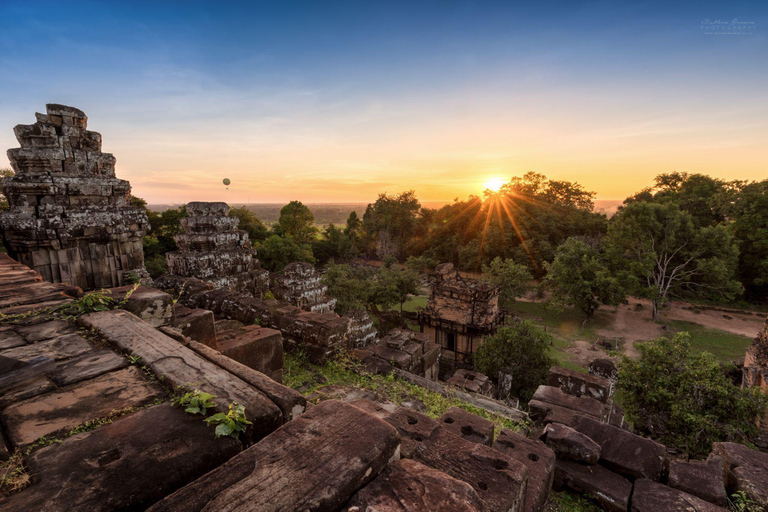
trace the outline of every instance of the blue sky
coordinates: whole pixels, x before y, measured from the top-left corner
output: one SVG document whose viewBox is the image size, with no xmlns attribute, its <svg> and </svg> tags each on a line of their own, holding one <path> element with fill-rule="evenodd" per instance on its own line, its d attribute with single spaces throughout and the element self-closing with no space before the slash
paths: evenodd
<svg viewBox="0 0 768 512">
<path fill-rule="evenodd" d="M 579 181 L 605 199 L 620 199 L 650 183 L 655 174 L 676 170 L 707 173 L 725 178 L 763 179 L 766 175 L 768 128 L 768 2 L 678 2 L 673 6 L 652 2 L 248 2 L 4 2 L 0 3 L 0 146 L 16 147 L 12 126 L 35 121 L 33 114 L 52 101 L 76 106 L 89 114 L 89 128 L 102 133 L 105 149 L 117 156 L 119 177 L 132 181 L 134 193 L 155 202 L 185 202 L 191 200 L 265 201 L 369 201 L 378 193 L 414 189 L 423 200 L 447 200 L 480 192 L 488 179 L 538 171 L 552 178 Z M 706 34 L 703 20 L 754 22 L 746 34 Z M 223 176 L 234 182 L 228 191 L 219 185 Z"/>
</svg>

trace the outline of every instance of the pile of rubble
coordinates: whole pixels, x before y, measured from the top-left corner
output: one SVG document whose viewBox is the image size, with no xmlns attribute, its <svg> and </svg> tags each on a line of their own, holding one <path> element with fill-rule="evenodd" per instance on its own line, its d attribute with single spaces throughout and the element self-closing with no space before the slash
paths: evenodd
<svg viewBox="0 0 768 512">
<path fill-rule="evenodd" d="M 145 208 L 132 205 L 130 199 L 130 183 L 115 177 L 115 157 L 101 151 L 102 139 L 100 134 L 86 129 L 87 117 L 80 109 L 49 103 L 46 114 L 36 114 L 37 122 L 31 125 L 18 125 L 13 129 L 21 147 L 8 150 L 8 157 L 16 176 L 3 179 L 3 191 L 9 202 L 9 211 L 2 213 L 0 219 L 5 245 L 13 258 L 36 271 L 48 282 L 64 283 L 86 289 L 120 286 L 127 282 L 148 277 L 144 264 L 142 240 L 149 226 Z"/>
<path fill-rule="evenodd" d="M 286 266 L 281 273 L 272 274 L 270 289 L 278 300 L 289 303 L 302 309 L 313 312 L 324 313 L 333 312 L 337 300 L 327 295 L 328 287 L 321 283 L 321 277 L 316 271 L 313 265 L 303 262 L 295 262 Z"/>
<path fill-rule="evenodd" d="M 433 381 L 438 381 L 438 375 L 441 350 L 437 344 L 430 342 L 427 335 L 409 330 L 397 329 L 391 331 L 376 344 L 371 346 L 366 350 L 355 350 L 355 356 L 366 364 L 376 366 L 390 366 Z M 379 360 L 371 362 L 371 358 Z"/>
</svg>

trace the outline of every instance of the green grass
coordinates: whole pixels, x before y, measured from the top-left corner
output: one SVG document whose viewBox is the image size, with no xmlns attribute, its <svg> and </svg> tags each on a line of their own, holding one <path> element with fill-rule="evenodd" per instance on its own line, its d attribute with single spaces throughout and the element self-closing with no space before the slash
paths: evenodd
<svg viewBox="0 0 768 512">
<path fill-rule="evenodd" d="M 596 329 L 600 328 L 608 321 L 607 316 L 600 311 L 582 328 L 585 317 L 583 313 L 572 308 L 568 308 L 559 313 L 548 310 L 541 302 L 522 302 L 518 301 L 508 306 L 510 313 L 525 319 L 529 319 L 546 328 L 547 332 L 553 336 L 554 340 L 551 355 L 559 365 L 577 371 L 586 372 L 585 368 L 573 362 L 569 353 L 565 351 L 574 340 L 594 341 L 597 337 Z"/>
<path fill-rule="evenodd" d="M 708 328 L 698 324 L 690 322 L 677 320 L 671 320 L 666 322 L 675 332 L 686 331 L 691 335 L 691 345 L 692 349 L 699 352 L 704 351 L 712 353 L 721 361 L 737 361 L 743 359 L 747 348 L 752 340 L 747 337 L 715 329 Z"/>
<path fill-rule="evenodd" d="M 418 401 L 424 404 L 426 408 L 425 414 L 433 418 L 438 418 L 451 407 L 458 407 L 493 421 L 497 433 L 504 428 L 520 431 L 521 425 L 516 422 L 471 405 L 454 397 L 446 397 L 422 387 L 408 383 L 392 374 L 386 376 L 380 375 L 372 375 L 362 371 L 358 363 L 349 357 L 342 355 L 321 365 L 312 364 L 305 355 L 299 352 L 285 352 L 284 360 L 283 384 L 294 389 L 300 388 L 304 395 L 316 394 L 319 398 L 315 401 L 322 401 L 322 389 L 327 386 L 338 385 L 368 389 L 384 395 L 391 401 L 398 404 L 408 401 Z"/>
<path fill-rule="evenodd" d="M 545 512 L 599 512 L 603 509 L 585 496 L 565 491 L 561 492 L 552 491 L 548 502 L 545 508 Z"/>
<path fill-rule="evenodd" d="M 410 296 L 408 300 L 403 304 L 403 311 L 415 313 L 420 308 L 425 308 L 428 300 L 428 296 L 424 295 L 417 295 L 415 296 Z M 393 311 L 400 311 L 400 304 L 396 304 L 389 308 Z"/>
</svg>

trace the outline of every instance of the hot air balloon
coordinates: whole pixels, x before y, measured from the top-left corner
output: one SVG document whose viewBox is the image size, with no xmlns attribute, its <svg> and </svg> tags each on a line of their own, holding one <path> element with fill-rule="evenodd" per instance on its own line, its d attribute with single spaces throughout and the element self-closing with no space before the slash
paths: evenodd
<svg viewBox="0 0 768 512">
<path fill-rule="evenodd" d="M 227 188 L 228 191 L 228 186 L 229 186 L 231 182 L 229 178 L 225 178 L 224 180 L 223 178 L 223 183 Z"/>
</svg>

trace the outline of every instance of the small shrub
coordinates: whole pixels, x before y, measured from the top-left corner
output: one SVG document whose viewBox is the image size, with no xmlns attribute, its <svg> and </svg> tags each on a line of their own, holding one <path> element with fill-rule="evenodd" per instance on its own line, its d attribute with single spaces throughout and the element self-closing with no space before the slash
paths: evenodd
<svg viewBox="0 0 768 512">
<path fill-rule="evenodd" d="M 208 409 L 215 408 L 216 404 L 213 400 L 216 396 L 197 390 L 190 392 L 188 392 L 174 400 L 173 403 L 175 406 L 184 407 L 186 412 L 192 414 L 197 414 L 206 415 Z"/>
<path fill-rule="evenodd" d="M 215 425 L 215 438 L 228 435 L 234 438 L 239 438 L 240 433 L 246 431 L 246 426 L 253 424 L 245 418 L 245 407 L 234 402 L 229 405 L 229 410 L 226 414 L 222 413 L 218 413 L 204 420 L 208 426 Z"/>
</svg>

